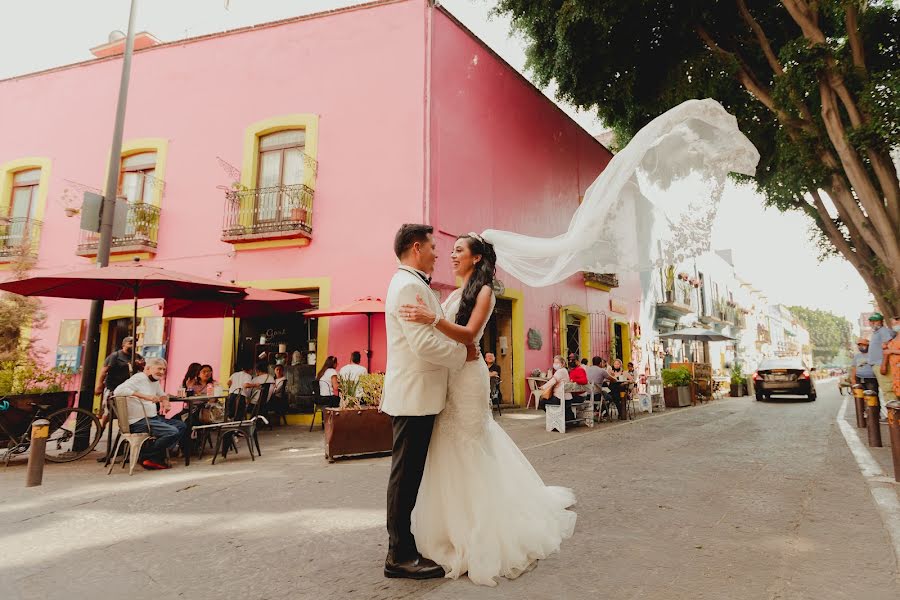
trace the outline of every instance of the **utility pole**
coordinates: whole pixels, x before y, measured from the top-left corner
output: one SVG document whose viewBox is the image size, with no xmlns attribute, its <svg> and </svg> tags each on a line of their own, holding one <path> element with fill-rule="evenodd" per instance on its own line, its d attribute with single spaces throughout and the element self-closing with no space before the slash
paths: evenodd
<svg viewBox="0 0 900 600">
<path fill-rule="evenodd" d="M 113 135 L 100 218 L 100 235 L 96 263 L 98 268 L 107 266 L 109 262 L 116 197 L 117 197 L 124 123 L 134 43 L 134 31 L 137 0 L 131 0 L 129 19 L 119 90 Z M 94 393 L 97 372 L 96 368 L 99 356 L 99 342 L 104 302 L 103 300 L 92 300 L 87 328 L 81 387 L 78 402 L 78 406 L 89 411 L 93 409 Z M 89 433 L 85 432 L 73 443 L 76 450 L 87 448 L 89 441 Z"/>
</svg>

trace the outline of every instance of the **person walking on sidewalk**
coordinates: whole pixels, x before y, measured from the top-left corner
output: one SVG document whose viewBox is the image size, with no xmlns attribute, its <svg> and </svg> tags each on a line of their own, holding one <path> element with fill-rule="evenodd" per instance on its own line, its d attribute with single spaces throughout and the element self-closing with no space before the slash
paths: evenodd
<svg viewBox="0 0 900 600">
<path fill-rule="evenodd" d="M 888 372 L 882 372 L 882 366 L 884 359 L 884 350 L 897 334 L 889 328 L 884 326 L 884 317 L 879 313 L 875 312 L 868 318 L 873 331 L 870 338 L 869 359 L 874 368 L 875 376 L 878 381 L 878 387 L 881 403 L 881 415 L 882 419 L 886 418 L 886 402 L 894 399 L 892 380 Z"/>
<path fill-rule="evenodd" d="M 893 398 L 884 397 L 886 401 L 895 400 L 900 398 L 900 335 L 896 335 L 900 332 L 900 316 L 895 316 L 892 320 L 892 329 L 895 335 L 889 343 L 884 351 L 884 358 L 881 369 L 882 374 L 886 375 L 892 383 L 891 390 L 893 394 Z"/>
</svg>

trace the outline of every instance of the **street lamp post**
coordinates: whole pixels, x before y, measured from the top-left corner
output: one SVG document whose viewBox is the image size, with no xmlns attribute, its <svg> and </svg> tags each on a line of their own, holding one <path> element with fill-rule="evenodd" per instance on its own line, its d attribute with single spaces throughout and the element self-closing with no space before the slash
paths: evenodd
<svg viewBox="0 0 900 600">
<path fill-rule="evenodd" d="M 100 235 L 96 263 L 98 268 L 107 266 L 109 262 L 115 206 L 117 194 L 124 123 L 134 43 L 134 29 L 137 0 L 131 0 L 128 27 L 120 82 L 113 136 L 109 158 L 108 173 L 100 216 Z M 92 410 L 99 352 L 99 342 L 104 300 L 92 300 L 87 327 L 81 386 L 78 403 L 78 407 Z M 89 432 L 84 432 L 74 443 L 76 450 L 86 448 L 89 441 Z"/>
</svg>

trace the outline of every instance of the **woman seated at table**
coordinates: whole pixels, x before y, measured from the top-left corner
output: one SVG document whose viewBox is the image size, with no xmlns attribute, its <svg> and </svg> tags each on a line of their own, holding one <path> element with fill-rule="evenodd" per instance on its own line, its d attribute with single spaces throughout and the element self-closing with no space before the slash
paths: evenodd
<svg viewBox="0 0 900 600">
<path fill-rule="evenodd" d="M 609 382 L 609 386 L 613 400 L 616 404 L 619 416 L 619 420 L 627 420 L 626 405 L 626 401 L 629 396 L 630 390 L 629 384 L 634 382 L 633 376 L 623 369 L 623 364 L 621 360 L 617 358 L 612 363 L 610 371 L 610 375 L 613 380 Z M 626 398 L 622 399 L 622 392 L 625 393 Z"/>
<path fill-rule="evenodd" d="M 208 395 L 208 386 L 212 385 L 214 388 L 217 383 L 214 378 L 212 365 L 204 364 L 200 368 L 196 378 L 193 384 L 189 389 L 193 391 L 192 395 L 199 396 Z"/>
<path fill-rule="evenodd" d="M 181 386 L 188 392 L 188 395 L 193 395 L 193 389 L 198 380 L 200 370 L 202 366 L 201 363 L 193 362 L 189 366 L 183 378 Z"/>
<path fill-rule="evenodd" d="M 340 406 L 338 375 L 336 368 L 338 362 L 336 356 L 328 356 L 316 377 L 319 383 L 320 397 L 320 401 L 322 405 L 335 408 Z"/>
<path fill-rule="evenodd" d="M 546 410 L 545 405 L 559 405 L 565 401 L 566 421 L 572 421 L 576 418 L 572 406 L 572 395 L 565 391 L 565 386 L 570 381 L 568 372 L 565 367 L 565 363 L 562 356 L 554 356 L 553 361 L 553 375 L 541 388 L 542 390 L 553 389 L 552 394 L 550 399 L 540 401 L 539 405 L 539 409 Z"/>
</svg>

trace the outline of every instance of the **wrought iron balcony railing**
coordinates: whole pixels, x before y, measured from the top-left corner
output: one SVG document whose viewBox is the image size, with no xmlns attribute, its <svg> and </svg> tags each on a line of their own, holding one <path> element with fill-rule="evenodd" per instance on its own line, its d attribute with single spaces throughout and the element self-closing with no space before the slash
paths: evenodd
<svg viewBox="0 0 900 600">
<path fill-rule="evenodd" d="M 126 229 L 123 235 L 114 237 L 111 243 L 112 251 L 118 253 L 144 251 L 155 251 L 157 245 L 160 215 L 161 211 L 159 207 L 145 203 L 128 204 Z M 99 233 L 81 230 L 77 253 L 82 256 L 92 256 L 96 254 L 99 244 Z"/>
<path fill-rule="evenodd" d="M 227 192 L 222 239 L 228 241 L 260 240 L 282 238 L 310 237 L 312 232 L 313 190 L 304 184 L 295 184 L 254 189 L 240 189 Z"/>
<path fill-rule="evenodd" d="M 42 222 L 34 219 L 26 218 L 0 218 L 0 259 L 10 260 L 20 256 L 37 256 L 39 237 Z"/>
<path fill-rule="evenodd" d="M 594 283 L 611 288 L 615 288 L 619 286 L 619 282 L 616 274 L 610 273 L 603 273 L 583 272 L 584 281 Z"/>
</svg>

